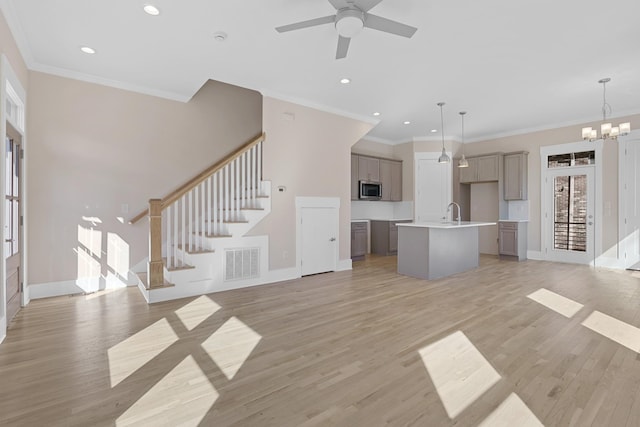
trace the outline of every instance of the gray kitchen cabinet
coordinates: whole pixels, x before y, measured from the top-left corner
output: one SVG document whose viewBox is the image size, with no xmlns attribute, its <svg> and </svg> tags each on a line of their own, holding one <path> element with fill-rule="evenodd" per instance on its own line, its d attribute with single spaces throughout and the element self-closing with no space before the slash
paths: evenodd
<svg viewBox="0 0 640 427">
<path fill-rule="evenodd" d="M 526 250 L 527 252 L 527 223 L 520 221 L 500 221 L 498 229 L 499 231 L 499 252 L 500 258 L 507 259 L 515 259 L 520 261 L 527 259 Z"/>
<path fill-rule="evenodd" d="M 352 153 L 351 158 L 351 200 L 359 200 L 359 187 L 358 170 L 359 156 Z"/>
<path fill-rule="evenodd" d="M 528 158 L 528 152 L 519 152 L 517 153 L 509 153 L 504 155 L 504 200 L 527 200 Z"/>
<path fill-rule="evenodd" d="M 459 169 L 460 176 L 459 179 L 460 183 L 468 183 L 487 182 L 498 181 L 500 176 L 500 165 L 502 158 L 502 154 L 493 154 L 484 156 L 467 158 L 470 167 Z"/>
<path fill-rule="evenodd" d="M 371 220 L 371 252 L 380 255 L 393 255 L 397 254 L 398 246 L 398 230 L 397 223 L 413 222 L 410 220 Z"/>
<path fill-rule="evenodd" d="M 358 179 L 365 181 L 380 182 L 380 160 L 376 158 L 364 156 L 358 156 Z"/>
<path fill-rule="evenodd" d="M 351 260 L 361 260 L 365 257 L 367 250 L 367 222 L 351 222 Z"/>
<path fill-rule="evenodd" d="M 382 185 L 382 195 L 381 200 L 386 201 L 402 201 L 402 162 L 384 159 L 380 159 L 380 181 Z"/>
</svg>

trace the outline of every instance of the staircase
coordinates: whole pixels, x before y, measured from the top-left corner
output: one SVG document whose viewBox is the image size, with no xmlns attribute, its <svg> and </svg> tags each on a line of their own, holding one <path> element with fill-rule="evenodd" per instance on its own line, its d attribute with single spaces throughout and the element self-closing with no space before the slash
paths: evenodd
<svg viewBox="0 0 640 427">
<path fill-rule="evenodd" d="M 138 285 L 148 303 L 205 294 L 259 283 L 268 266 L 268 236 L 245 236 L 260 220 L 271 212 L 271 184 L 262 180 L 262 152 L 263 134 L 204 171 L 164 198 L 150 200 L 149 209 L 131 219 L 132 224 L 145 217 L 149 217 L 150 252 L 146 271 L 137 272 L 139 280 Z"/>
</svg>

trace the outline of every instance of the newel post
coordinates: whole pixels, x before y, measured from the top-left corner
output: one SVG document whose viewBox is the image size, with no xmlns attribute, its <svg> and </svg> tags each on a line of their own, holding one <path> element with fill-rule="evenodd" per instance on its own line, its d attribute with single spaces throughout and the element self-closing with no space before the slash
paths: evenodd
<svg viewBox="0 0 640 427">
<path fill-rule="evenodd" d="M 161 287 L 164 282 L 163 271 L 162 248 L 162 203 L 161 199 L 149 199 L 149 260 L 147 270 L 148 288 Z"/>
</svg>

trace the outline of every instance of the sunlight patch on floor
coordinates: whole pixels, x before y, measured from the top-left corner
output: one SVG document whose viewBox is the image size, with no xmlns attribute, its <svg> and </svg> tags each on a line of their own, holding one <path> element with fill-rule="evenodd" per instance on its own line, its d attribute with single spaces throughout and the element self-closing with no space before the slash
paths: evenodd
<svg viewBox="0 0 640 427">
<path fill-rule="evenodd" d="M 213 301 L 208 297 L 203 295 L 175 311 L 176 314 L 188 330 L 191 331 L 196 327 L 221 308 L 218 304 Z"/>
<path fill-rule="evenodd" d="M 202 371 L 192 356 L 188 356 L 177 366 L 157 383 L 116 420 L 116 427 L 133 426 L 198 426 L 218 398 L 219 394 Z"/>
<path fill-rule="evenodd" d="M 640 329 L 636 327 L 595 310 L 589 317 L 582 322 L 582 325 L 620 344 L 636 352 L 640 353 Z"/>
<path fill-rule="evenodd" d="M 584 307 L 582 304 L 558 294 L 543 288 L 541 288 L 527 296 L 530 299 L 568 318 L 573 317 L 578 311 Z"/>
<path fill-rule="evenodd" d="M 460 330 L 442 339 L 419 350 L 420 355 L 446 411 L 452 420 L 502 378 L 477 349 Z"/>
<path fill-rule="evenodd" d="M 262 337 L 241 321 L 235 317 L 232 317 L 215 332 L 202 344 L 202 348 L 205 350 L 226 376 L 230 380 L 234 377 L 250 355 Z"/>
<path fill-rule="evenodd" d="M 163 318 L 160 320 L 112 347 L 108 351 L 108 359 L 111 383 L 112 388 L 118 384 L 161 353 L 178 340 L 178 337 L 173 330 L 167 320 Z"/>
<path fill-rule="evenodd" d="M 478 427 L 543 427 L 543 425 L 527 406 L 515 393 L 511 393 L 506 400 L 501 403 Z"/>
</svg>

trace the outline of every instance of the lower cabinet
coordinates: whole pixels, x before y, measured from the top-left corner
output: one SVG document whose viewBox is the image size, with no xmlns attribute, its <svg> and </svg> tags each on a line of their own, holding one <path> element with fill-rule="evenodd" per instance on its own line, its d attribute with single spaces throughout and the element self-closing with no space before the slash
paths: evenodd
<svg viewBox="0 0 640 427">
<path fill-rule="evenodd" d="M 410 220 L 371 220 L 371 252 L 380 255 L 393 255 L 397 254 L 398 246 L 398 234 L 397 223 L 413 222 Z"/>
<path fill-rule="evenodd" d="M 367 250 L 367 222 L 351 222 L 351 260 L 361 260 L 365 257 Z"/>
<path fill-rule="evenodd" d="M 499 221 L 499 253 L 501 258 L 517 259 L 519 261 L 527 259 L 526 253 L 527 249 L 527 223 L 519 221 Z"/>
</svg>

